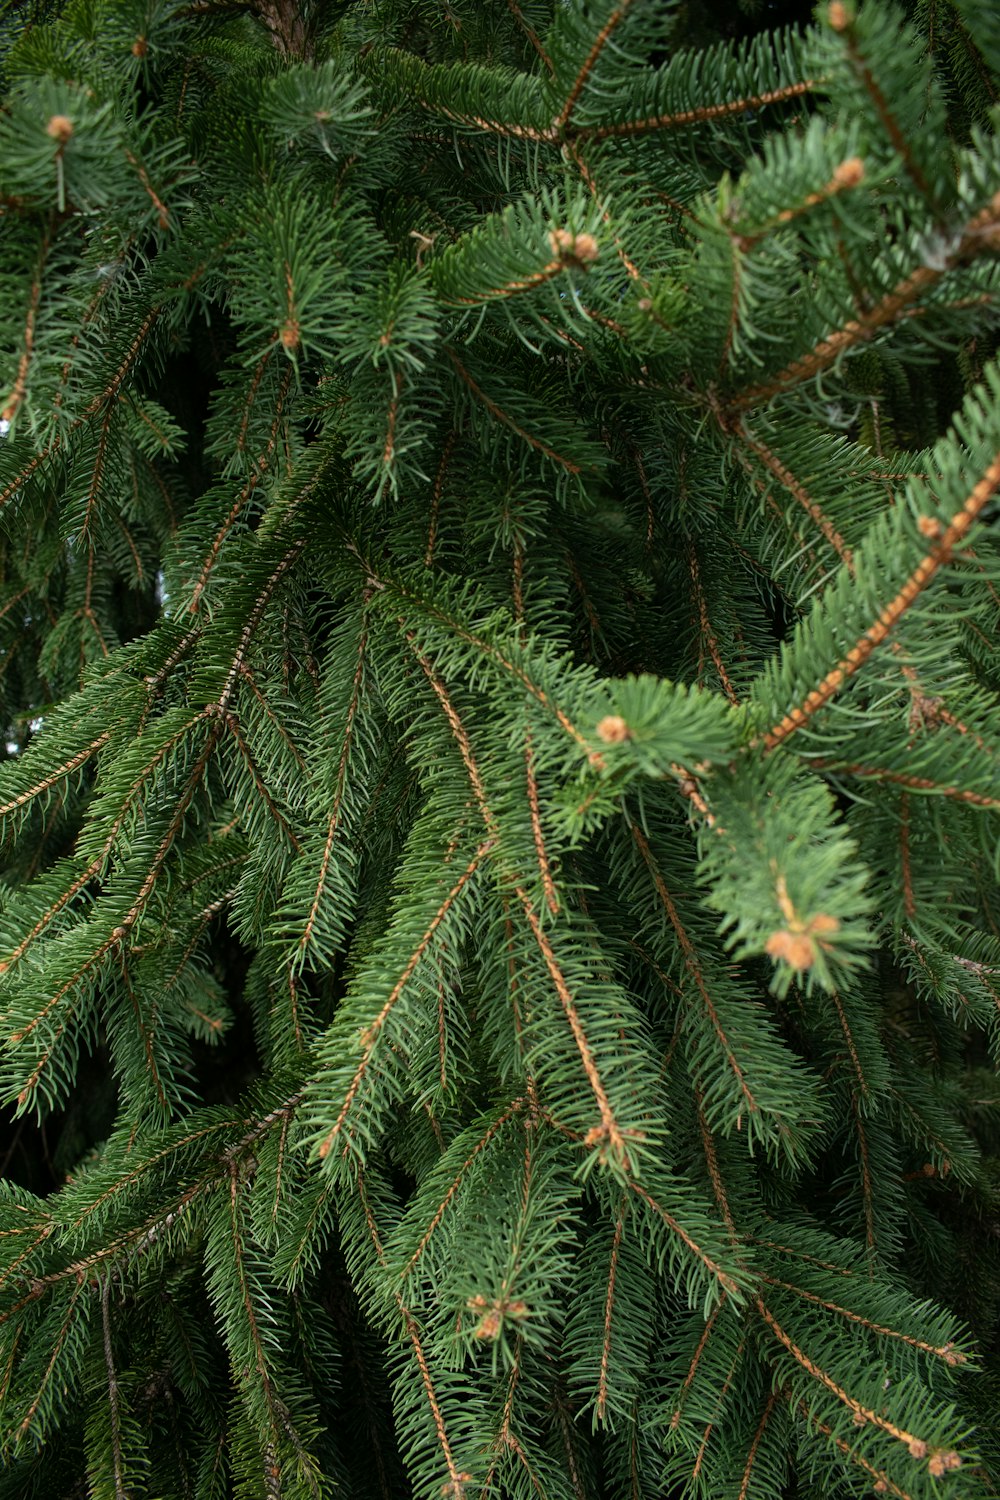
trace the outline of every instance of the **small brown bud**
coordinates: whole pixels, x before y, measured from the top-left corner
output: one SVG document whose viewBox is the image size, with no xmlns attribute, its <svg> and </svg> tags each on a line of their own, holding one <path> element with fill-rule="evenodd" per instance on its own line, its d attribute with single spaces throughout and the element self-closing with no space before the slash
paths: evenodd
<svg viewBox="0 0 1000 1500">
<path fill-rule="evenodd" d="M 813 943 L 805 933 L 794 933 L 786 929 L 780 929 L 770 935 L 764 949 L 772 958 L 785 960 L 794 970 L 801 972 L 811 967 L 815 961 L 816 955 Z"/>
<path fill-rule="evenodd" d="M 811 919 L 807 930 L 817 935 L 831 935 L 839 930 L 840 923 L 836 917 L 823 913 L 819 913 Z"/>
<path fill-rule="evenodd" d="M 148 43 L 145 36 L 140 35 L 135 40 L 131 48 L 132 55 L 138 58 L 146 57 L 148 50 Z"/>
<path fill-rule="evenodd" d="M 864 1412 L 860 1411 L 854 1411 L 852 1419 L 854 1425 L 860 1427 L 865 1426 L 867 1422 L 867 1418 Z"/>
<path fill-rule="evenodd" d="M 620 715 L 608 715 L 601 719 L 596 727 L 596 732 L 599 738 L 606 744 L 620 743 L 631 738 L 631 732 L 626 721 Z"/>
<path fill-rule="evenodd" d="M 289 320 L 283 326 L 280 333 L 280 342 L 287 351 L 295 351 L 300 345 L 300 329 L 296 320 Z"/>
<path fill-rule="evenodd" d="M 827 12 L 827 18 L 832 29 L 838 32 L 844 31 L 850 23 L 850 18 L 847 7 L 842 0 L 831 0 Z"/>
<path fill-rule="evenodd" d="M 878 1479 L 873 1486 L 874 1493 L 880 1494 L 887 1493 L 888 1487 L 886 1480 Z"/>
<path fill-rule="evenodd" d="M 575 237 L 572 249 L 574 257 L 581 262 L 590 263 L 596 260 L 599 255 L 599 247 L 596 238 L 588 232 Z"/>
<path fill-rule="evenodd" d="M 499 1312 L 494 1309 L 487 1313 L 475 1330 L 474 1336 L 485 1341 L 493 1341 L 498 1338 L 501 1328 L 501 1318 Z"/>
<path fill-rule="evenodd" d="M 928 1462 L 928 1470 L 932 1477 L 939 1478 L 943 1476 L 946 1471 L 946 1465 L 942 1454 L 937 1453 L 932 1455 Z"/>
<path fill-rule="evenodd" d="M 74 128 L 72 120 L 66 115 L 54 115 L 49 120 L 46 126 L 46 134 L 61 145 L 66 144 L 73 134 Z"/>
<path fill-rule="evenodd" d="M 865 174 L 864 163 L 860 157 L 855 156 L 845 160 L 836 167 L 833 174 L 833 182 L 837 188 L 849 188 L 857 186 L 863 181 Z"/>
<path fill-rule="evenodd" d="M 554 253 L 561 258 L 573 260 L 583 264 L 589 264 L 598 258 L 599 248 L 596 238 L 588 233 L 575 234 L 571 231 L 559 228 L 550 232 L 549 241 Z"/>
<path fill-rule="evenodd" d="M 941 523 L 936 518 L 925 515 L 920 515 L 917 519 L 917 528 L 923 536 L 929 539 L 938 539 L 942 533 Z"/>
<path fill-rule="evenodd" d="M 927 1445 L 925 1441 L 914 1437 L 908 1445 L 910 1456 L 916 1459 L 924 1459 L 927 1455 Z"/>
</svg>

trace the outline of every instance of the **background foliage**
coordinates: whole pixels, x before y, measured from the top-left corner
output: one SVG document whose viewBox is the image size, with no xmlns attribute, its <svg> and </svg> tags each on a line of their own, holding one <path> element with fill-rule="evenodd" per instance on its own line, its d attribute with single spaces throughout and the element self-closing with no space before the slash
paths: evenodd
<svg viewBox="0 0 1000 1500">
<path fill-rule="evenodd" d="M 1000 377 L 996 365 L 1000 24 L 989 0 L 827 3 L 816 12 L 647 0 L 378 0 L 377 4 L 268 0 L 5 0 L 0 143 L 0 718 L 2 1097 L 7 1107 L 0 1203 L 0 1496 L 77 1497 L 690 1497 L 991 1496 L 998 1483 L 1000 905 L 997 898 Z"/>
</svg>

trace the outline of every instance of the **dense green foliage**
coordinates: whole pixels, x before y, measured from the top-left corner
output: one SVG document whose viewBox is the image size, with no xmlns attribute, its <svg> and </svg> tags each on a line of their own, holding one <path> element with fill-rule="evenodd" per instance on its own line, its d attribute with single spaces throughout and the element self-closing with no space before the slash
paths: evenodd
<svg viewBox="0 0 1000 1500">
<path fill-rule="evenodd" d="M 338 1495 L 400 1500 L 822 1500 L 861 1495 L 986 1497 L 998 1493 L 1000 1246 L 1000 903 L 997 892 L 1000 791 L 1000 381 L 998 339 L 1000 21 L 993 0 L 839 1 L 780 28 L 773 9 L 633 0 L 45 0 L 0 4 L 0 706 L 6 749 L 0 771 L 0 1096 L 7 1109 L 0 1194 L 0 1500 L 305 1500 Z"/>
</svg>

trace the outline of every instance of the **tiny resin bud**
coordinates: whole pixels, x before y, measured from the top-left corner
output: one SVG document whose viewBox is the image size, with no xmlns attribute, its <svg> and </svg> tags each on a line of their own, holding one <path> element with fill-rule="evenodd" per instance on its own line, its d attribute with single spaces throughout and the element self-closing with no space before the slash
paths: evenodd
<svg viewBox="0 0 1000 1500">
<path fill-rule="evenodd" d="M 771 958 L 782 959 L 798 972 L 810 968 L 815 960 L 815 950 L 810 938 L 804 933 L 795 933 L 783 929 L 774 932 L 770 935 L 764 949 Z"/>
<path fill-rule="evenodd" d="M 621 743 L 631 737 L 631 732 L 625 720 L 617 715 L 608 715 L 600 720 L 596 727 L 597 736 L 606 744 Z"/>
<path fill-rule="evenodd" d="M 846 6 L 842 0 L 831 0 L 827 13 L 827 18 L 830 25 L 835 31 L 840 32 L 846 29 L 850 22 L 849 14 Z"/>
<path fill-rule="evenodd" d="M 582 264 L 588 264 L 598 259 L 599 247 L 596 238 L 588 233 L 575 234 L 571 231 L 564 229 L 554 229 L 549 236 L 550 244 L 555 254 L 561 258 L 574 260 Z"/>
<path fill-rule="evenodd" d="M 860 157 L 855 156 L 845 160 L 836 167 L 833 174 L 833 182 L 839 188 L 848 188 L 857 186 L 863 181 L 865 174 L 864 163 Z"/>
<path fill-rule="evenodd" d="M 72 136 L 74 129 L 72 120 L 64 115 L 54 115 L 49 120 L 46 126 L 46 134 L 51 138 L 57 141 L 60 145 L 64 145 Z"/>
</svg>

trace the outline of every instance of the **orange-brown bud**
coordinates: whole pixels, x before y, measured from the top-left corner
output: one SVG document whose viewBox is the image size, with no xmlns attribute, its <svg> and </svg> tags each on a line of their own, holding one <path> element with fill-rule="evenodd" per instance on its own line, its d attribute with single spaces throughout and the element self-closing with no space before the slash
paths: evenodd
<svg viewBox="0 0 1000 1500">
<path fill-rule="evenodd" d="M 46 127 L 46 134 L 61 145 L 65 144 L 72 136 L 74 129 L 73 121 L 66 115 L 54 115 L 48 121 Z"/>
<path fill-rule="evenodd" d="M 598 258 L 599 248 L 596 238 L 588 233 L 575 234 L 571 231 L 564 229 L 556 229 L 550 232 L 549 240 L 555 254 L 562 258 L 574 260 L 583 264 L 590 264 Z"/>
<path fill-rule="evenodd" d="M 596 727 L 597 737 L 607 744 L 621 743 L 631 738 L 631 732 L 626 721 L 620 715 L 608 715 L 600 720 Z"/>
<path fill-rule="evenodd" d="M 857 186 L 862 182 L 865 176 L 865 168 L 863 160 L 856 156 L 845 160 L 836 167 L 833 174 L 833 182 L 837 188 L 849 188 Z"/>
</svg>

